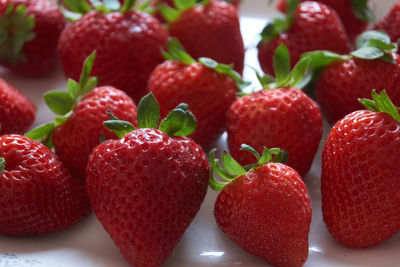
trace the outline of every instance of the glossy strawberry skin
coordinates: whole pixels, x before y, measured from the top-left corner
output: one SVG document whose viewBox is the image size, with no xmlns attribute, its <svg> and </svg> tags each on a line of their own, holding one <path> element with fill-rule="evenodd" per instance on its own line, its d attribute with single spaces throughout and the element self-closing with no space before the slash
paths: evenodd
<svg viewBox="0 0 400 267">
<path fill-rule="evenodd" d="M 395 105 L 400 105 L 400 86 L 399 82 L 400 76 L 400 57 L 396 54 L 392 54 L 396 63 L 392 63 L 381 60 L 366 60 L 354 58 L 349 60 L 335 62 L 325 67 L 318 80 L 315 89 L 316 99 L 320 106 L 324 116 L 330 124 L 333 124 L 347 114 L 363 108 L 357 98 L 369 98 L 373 88 L 378 92 L 385 89 Z"/>
<path fill-rule="evenodd" d="M 80 20 L 67 26 L 61 36 L 59 44 L 59 52 L 65 75 L 78 81 L 84 60 L 96 49 L 97 53 L 96 60 L 93 68 L 92 75 L 101 77 L 100 81 L 100 85 L 111 85 L 124 91 L 136 101 L 139 101 L 141 97 L 145 95 L 148 77 L 156 65 L 163 61 L 160 50 L 164 47 L 167 41 L 167 34 L 160 23 L 153 17 L 145 13 L 138 11 L 128 11 L 123 14 L 115 12 L 109 14 L 92 11 L 83 16 Z"/>
<path fill-rule="evenodd" d="M 294 15 L 294 20 L 289 30 L 281 33 L 276 37 L 268 41 L 261 43 L 258 48 L 258 57 L 260 65 L 265 73 L 274 75 L 273 64 L 273 55 L 276 49 L 280 44 L 284 44 L 288 47 L 291 57 L 291 61 L 292 67 L 298 61 L 301 54 L 315 50 L 329 50 L 341 54 L 348 54 L 350 51 L 350 45 L 342 24 L 336 13 L 330 8 L 324 4 L 309 1 L 299 4 Z"/>
<path fill-rule="evenodd" d="M 207 159 L 202 149 L 190 139 L 185 137 L 170 137 L 158 130 L 152 129 L 139 129 L 125 135 L 121 140 L 108 141 L 96 147 L 90 157 L 87 170 L 87 190 L 94 212 L 127 261 L 137 267 L 151 267 L 161 265 L 170 255 L 199 209 L 207 190 L 209 175 L 209 167 Z"/>
<path fill-rule="evenodd" d="M 23 133 L 33 122 L 35 118 L 36 108 L 33 102 L 11 85 L 7 83 L 7 82 L 0 78 L 0 135 L 8 133 Z"/>
<path fill-rule="evenodd" d="M 60 157 L 63 162 L 71 169 L 73 173 L 84 179 L 88 159 L 91 152 L 100 142 L 100 137 L 102 133 L 108 139 L 114 139 L 118 137 L 103 125 L 103 122 L 110 119 L 106 112 L 109 110 L 119 119 L 131 122 L 135 126 L 137 125 L 136 120 L 137 113 L 136 106 L 128 95 L 121 91 L 112 87 L 98 87 L 84 97 L 73 110 L 71 117 L 63 124 L 55 128 L 53 135 L 53 141 L 56 154 Z"/>
<path fill-rule="evenodd" d="M 335 10 L 337 14 L 342 22 L 348 36 L 351 41 L 354 41 L 359 34 L 366 30 L 368 23 L 364 21 L 359 19 L 354 15 L 354 11 L 352 6 L 349 0 L 318 0 L 315 2 L 319 2 L 324 4 Z M 286 12 L 287 8 L 286 0 L 279 0 L 277 3 L 277 9 L 283 12 Z M 300 0 L 300 2 L 304 2 L 307 0 Z"/>
<path fill-rule="evenodd" d="M 398 163 L 400 159 L 400 125 L 387 114 L 361 110 L 349 114 L 333 127 L 328 136 L 322 154 L 322 172 L 321 181 L 323 218 L 330 233 L 336 240 L 345 246 L 354 248 L 369 247 L 382 243 L 400 230 L 400 181 L 399 177 L 400 167 Z"/>
<path fill-rule="evenodd" d="M 90 205 L 84 189 L 80 181 L 73 177 L 54 153 L 42 144 L 23 136 L 15 135 L 2 135 L 0 139 L 0 157 L 5 158 L 6 163 L 4 172 L 0 176 L 0 234 L 20 235 L 41 234 L 64 230 L 78 221 L 89 213 Z"/>
<path fill-rule="evenodd" d="M 298 173 L 288 166 L 278 163 L 269 163 L 236 179 L 223 189 L 216 200 L 214 212 L 218 226 L 234 242 L 250 253 L 261 257 L 275 266 L 302 266 L 308 257 L 308 237 L 311 220 L 311 205 L 307 190 Z"/>
<path fill-rule="evenodd" d="M 227 64 L 233 64 L 236 71 L 242 74 L 244 63 L 244 46 L 240 30 L 238 11 L 236 7 L 223 1 L 212 1 L 205 6 L 198 5 L 183 12 L 178 20 L 168 25 L 169 35 L 175 37 L 183 44 L 185 49 L 193 58 L 206 57 L 211 58 L 220 63 Z"/>
<path fill-rule="evenodd" d="M 289 159 L 287 164 L 295 169 L 302 177 L 308 172 L 311 166 L 319 144 L 322 134 L 322 118 L 318 106 L 300 90 L 293 88 L 283 88 L 281 89 L 266 89 L 241 98 L 234 102 L 228 111 L 227 118 L 228 146 L 232 156 L 242 164 L 245 165 L 254 163 L 254 157 L 248 152 L 241 150 L 241 145 L 244 144 L 250 145 L 262 154 L 264 147 L 278 147 L 289 151 Z"/>
<path fill-rule="evenodd" d="M 66 22 L 62 13 L 56 4 L 51 1 L 45 0 L 7 0 L 3 1 L 0 1 L 0 14 L 3 14 L 10 3 L 16 6 L 23 4 L 27 7 L 27 15 L 33 15 L 35 20 L 35 26 L 33 30 L 36 38 L 24 44 L 22 51 L 26 58 L 26 62 L 19 62 L 16 66 L 8 62 L 0 62 L 3 65 L 9 68 L 16 73 L 26 76 L 42 76 L 54 70 L 57 60 L 57 45 L 61 32 L 65 26 Z"/>
<path fill-rule="evenodd" d="M 374 25 L 373 29 L 378 30 L 382 30 L 386 32 L 390 37 L 392 42 L 397 42 L 400 37 L 400 2 L 396 2 L 386 16 L 379 21 Z"/>
<path fill-rule="evenodd" d="M 226 113 L 230 106 L 235 100 L 238 89 L 233 79 L 226 75 L 217 73 L 215 70 L 208 68 L 199 63 L 187 65 L 177 61 L 166 61 L 155 68 L 149 80 L 148 87 L 149 92 L 152 92 L 159 103 L 161 116 L 164 117 L 180 103 L 187 103 L 197 120 L 197 127 L 195 131 L 191 136 L 196 142 L 206 149 L 220 136 L 224 129 L 226 118 Z"/>
</svg>

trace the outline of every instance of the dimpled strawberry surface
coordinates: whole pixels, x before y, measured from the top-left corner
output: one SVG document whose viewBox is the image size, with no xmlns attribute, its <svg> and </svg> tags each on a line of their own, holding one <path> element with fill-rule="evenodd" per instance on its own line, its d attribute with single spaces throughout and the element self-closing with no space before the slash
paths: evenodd
<svg viewBox="0 0 400 267">
<path fill-rule="evenodd" d="M 379 113 L 364 110 L 351 113 L 334 126 L 327 138 L 322 155 L 322 175 L 321 180 L 323 217 L 329 231 L 336 240 L 349 247 L 368 247 L 384 242 L 400 230 L 400 182 L 399 178 L 400 168 L 399 162 L 400 158 L 400 125 L 387 114 Z"/>
</svg>

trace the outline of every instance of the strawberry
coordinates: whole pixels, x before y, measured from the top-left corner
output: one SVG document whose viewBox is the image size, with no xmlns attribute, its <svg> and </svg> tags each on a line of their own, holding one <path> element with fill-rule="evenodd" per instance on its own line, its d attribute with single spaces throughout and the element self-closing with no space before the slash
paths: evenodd
<svg viewBox="0 0 400 267">
<path fill-rule="evenodd" d="M 239 74 L 233 71 L 231 66 L 224 65 L 207 58 L 200 58 L 198 62 L 185 52 L 183 48 L 175 38 L 168 42 L 169 54 L 164 53 L 165 58 L 169 59 L 155 68 L 149 79 L 148 90 L 153 93 L 160 105 L 161 116 L 166 116 L 168 112 L 182 102 L 187 103 L 190 109 L 196 117 L 198 126 L 195 131 L 190 137 L 204 148 L 208 148 L 220 135 L 224 130 L 224 126 L 226 118 L 226 113 L 229 107 L 236 99 L 236 94 L 239 90 L 239 86 L 245 85 Z"/>
<path fill-rule="evenodd" d="M 11 85 L 4 80 L 0 78 L 0 135 L 8 133 L 21 133 L 25 131 L 33 122 L 35 118 L 36 108 L 33 102 Z"/>
<path fill-rule="evenodd" d="M 332 124 L 346 115 L 363 107 L 358 101 L 358 98 L 366 98 L 370 93 L 371 89 L 375 89 L 379 92 L 385 88 L 396 105 L 400 105 L 400 85 L 398 82 L 400 75 L 400 59 L 399 55 L 395 53 L 396 49 L 396 44 L 391 44 L 388 36 L 380 32 L 371 31 L 361 35 L 358 43 L 360 48 L 349 55 L 351 56 L 338 56 L 337 60 L 326 66 L 323 70 L 316 83 L 315 90 L 316 98 L 327 121 Z"/>
<path fill-rule="evenodd" d="M 210 163 L 212 167 L 226 182 L 219 182 L 211 175 L 210 185 L 214 190 L 221 191 L 215 203 L 214 214 L 219 228 L 234 242 L 250 253 L 260 257 L 275 266 L 302 266 L 308 257 L 308 235 L 310 230 L 311 216 L 311 207 L 309 195 L 300 175 L 292 168 L 281 163 L 285 161 L 284 151 L 277 149 L 264 149 L 261 157 L 253 148 L 247 145 L 242 145 L 242 149 L 252 153 L 257 159 L 256 163 L 243 167 L 225 152 L 222 157 L 225 169 L 220 166 L 215 158 L 215 149 L 210 152 Z"/>
<path fill-rule="evenodd" d="M 108 6 L 96 5 L 94 11 L 86 2 L 78 0 L 72 0 L 66 2 L 71 10 L 81 14 L 81 18 L 67 26 L 61 36 L 58 48 L 65 75 L 74 79 L 78 79 L 83 61 L 96 49 L 98 57 L 93 70 L 93 75 L 101 77 L 100 85 L 111 85 L 124 91 L 135 100 L 139 100 L 145 94 L 148 77 L 156 65 L 163 61 L 160 51 L 167 43 L 167 34 L 158 20 L 149 15 L 138 10 L 132 10 L 135 1 L 125 1 L 121 8 L 117 5 Z M 115 1 L 106 1 L 106 3 L 115 4 Z"/>
<path fill-rule="evenodd" d="M 135 130 L 133 126 L 114 119 L 104 123 L 110 128 L 116 130 L 122 140 L 108 140 L 95 148 L 90 157 L 87 169 L 87 190 L 94 212 L 127 261 L 137 267 L 147 267 L 160 266 L 170 255 L 199 209 L 207 191 L 209 175 L 209 166 L 206 156 L 200 147 L 190 139 L 183 136 L 191 133 L 196 126 L 195 118 L 187 109 L 187 104 L 181 104 L 166 117 L 160 124 L 159 129 L 155 129 L 159 123 L 158 104 L 150 93 L 142 99 L 138 106 L 138 124 L 140 128 Z"/>
<path fill-rule="evenodd" d="M 271 22 L 266 25 L 261 34 L 261 40 L 258 46 L 258 56 L 259 62 L 264 72 L 268 74 L 273 74 L 273 55 L 275 50 L 280 44 L 284 44 L 288 47 L 290 51 L 292 66 L 299 60 L 301 54 L 309 51 L 318 50 L 330 50 L 342 54 L 346 54 L 350 52 L 350 45 L 342 24 L 339 18 L 333 10 L 327 6 L 321 3 L 308 1 L 299 4 L 294 0 L 290 0 L 289 12 L 285 16 L 276 18 Z"/>
<path fill-rule="evenodd" d="M 57 57 L 56 53 L 58 40 L 66 22 L 63 15 L 57 5 L 51 1 L 45 0 L 4 0 L 0 2 L 0 35 L 4 38 L 0 38 L 0 64 L 9 68 L 17 74 L 28 76 L 39 76 L 44 75 L 53 70 L 57 62 Z"/>
<path fill-rule="evenodd" d="M 393 5 L 393 6 L 387 14 L 373 26 L 374 31 L 375 30 L 379 30 L 384 31 L 390 36 L 392 42 L 397 42 L 400 38 L 400 0 Z"/>
<path fill-rule="evenodd" d="M 89 213 L 90 206 L 84 189 L 80 182 L 70 174 L 68 170 L 52 151 L 40 143 L 20 135 L 2 135 L 0 141 L 0 234 L 18 235 L 41 234 L 64 230 L 78 221 Z"/>
<path fill-rule="evenodd" d="M 400 116 L 398 110 L 390 100 L 385 91 L 379 95 L 373 90 L 372 95 L 374 101 L 365 99 L 360 100 L 368 110 L 360 110 L 349 114 L 335 124 L 328 135 L 322 154 L 322 171 L 321 178 L 322 200 L 322 212 L 325 223 L 332 237 L 345 246 L 355 248 L 371 247 L 384 242 L 400 230 L 400 181 L 399 177 L 400 167 L 398 163 L 400 159 Z"/>
<path fill-rule="evenodd" d="M 303 176 L 307 173 L 311 166 L 322 135 L 322 118 L 319 108 L 307 95 L 296 87 L 301 88 L 307 82 L 309 77 L 303 76 L 307 67 L 307 61 L 300 61 L 289 75 L 290 66 L 288 49 L 282 44 L 275 52 L 275 74 L 277 79 L 267 76 L 260 79 L 265 89 L 240 98 L 234 102 L 228 110 L 226 128 L 227 128 L 229 149 L 233 157 L 242 164 L 250 164 L 253 160 L 252 156 L 241 149 L 241 145 L 245 143 L 255 148 L 260 154 L 265 146 L 274 147 L 281 147 L 289 152 L 290 156 L 288 164 Z"/>
<path fill-rule="evenodd" d="M 363 1 L 355 0 L 316 0 L 316 2 L 320 2 L 333 9 L 337 14 L 341 20 L 348 36 L 351 41 L 354 41 L 358 35 L 362 33 L 367 27 L 369 22 L 374 21 L 374 17 L 371 11 L 368 7 L 368 0 L 361 0 Z M 287 8 L 286 0 L 279 0 L 277 3 L 277 9 L 283 12 L 286 12 Z M 300 0 L 300 2 L 304 2 L 308 0 Z"/>
<path fill-rule="evenodd" d="M 103 126 L 103 121 L 108 119 L 107 110 L 122 118 L 136 125 L 136 107 L 130 97 L 123 92 L 110 86 L 93 88 L 96 84 L 97 79 L 88 76 L 94 63 L 95 54 L 92 54 L 86 61 L 79 84 L 72 80 L 68 80 L 68 92 L 62 91 L 54 91 L 48 92 L 45 96 L 46 102 L 51 110 L 62 117 L 56 118 L 54 122 L 39 127 L 28 134 L 28 136 L 34 139 L 43 139 L 47 140 L 49 144 L 53 143 L 56 153 L 60 158 L 73 172 L 84 179 L 88 158 L 91 152 L 100 142 L 100 137 L 111 138 L 117 138 L 116 135 Z"/>
<path fill-rule="evenodd" d="M 195 58 L 204 57 L 211 58 L 223 64 L 233 64 L 235 71 L 242 73 L 244 64 L 244 46 L 240 30 L 238 11 L 236 7 L 224 1 L 216 1 L 204 0 L 198 4 L 193 0 L 191 1 L 180 0 L 176 1 L 177 10 L 164 5 L 160 10 L 168 22 L 168 29 L 170 36 L 176 37 L 183 45 L 187 50 L 189 54 Z"/>
</svg>

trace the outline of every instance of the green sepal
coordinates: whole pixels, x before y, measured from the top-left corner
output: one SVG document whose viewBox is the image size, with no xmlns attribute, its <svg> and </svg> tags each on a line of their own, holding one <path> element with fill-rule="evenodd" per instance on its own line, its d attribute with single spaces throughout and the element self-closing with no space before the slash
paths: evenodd
<svg viewBox="0 0 400 267">
<path fill-rule="evenodd" d="M 0 16 L 0 61 L 6 61 L 13 65 L 26 61 L 26 58 L 22 50 L 24 44 L 34 39 L 35 35 L 33 30 L 35 26 L 35 20 L 33 15 L 27 15 L 26 6 L 24 5 L 18 5 L 15 9 L 12 4 L 9 4 L 3 16 Z"/>
<path fill-rule="evenodd" d="M 4 158 L 2 157 L 0 157 L 0 176 L 2 174 L 5 168 L 6 162 Z"/>
<path fill-rule="evenodd" d="M 180 17 L 181 15 L 184 11 L 194 7 L 197 3 L 197 1 L 195 0 L 173 0 L 175 8 L 164 4 L 159 5 L 158 8 L 159 11 L 166 21 L 170 23 L 177 21 Z"/>
<path fill-rule="evenodd" d="M 399 108 L 395 106 L 387 94 L 385 90 L 381 91 L 382 92 L 378 95 L 374 89 L 371 93 L 373 100 L 374 101 L 367 99 L 359 99 L 359 102 L 364 105 L 365 108 L 372 111 L 385 113 L 389 115 L 395 120 L 400 123 L 400 119 Z"/>
<path fill-rule="evenodd" d="M 55 126 L 54 122 L 50 122 L 52 123 L 49 123 L 41 125 L 26 133 L 25 136 L 31 139 L 36 140 L 41 140 L 45 138 L 50 134 L 52 133 L 55 127 Z"/>
<path fill-rule="evenodd" d="M 269 149 L 265 147 L 264 147 L 262 155 L 260 156 L 256 150 L 250 146 L 245 144 L 242 144 L 241 149 L 247 151 L 251 152 L 258 160 L 256 163 L 244 166 L 244 168 L 248 171 L 254 170 L 254 169 L 264 165 L 265 164 L 269 162 L 274 162 L 285 163 L 287 160 L 288 155 L 286 151 L 278 148 L 273 148 Z"/>
<path fill-rule="evenodd" d="M 60 115 L 64 115 L 71 111 L 71 110 L 75 103 L 74 99 L 71 96 L 69 92 L 63 91 L 49 91 L 51 92 L 47 92 L 44 96 L 44 99 L 47 105 L 55 114 Z"/>
<path fill-rule="evenodd" d="M 280 163 L 284 164 L 288 161 L 289 157 L 289 153 L 285 150 L 277 148 L 272 148 L 274 149 L 270 149 L 270 152 L 275 155 L 271 160 L 270 162 Z"/>
<path fill-rule="evenodd" d="M 117 0 L 102 0 L 104 1 L 96 0 L 89 0 L 94 9 L 100 12 L 104 13 L 108 13 L 118 11 L 121 7 L 121 5 L 119 1 Z"/>
<path fill-rule="evenodd" d="M 139 128 L 157 128 L 159 122 L 160 116 L 159 104 L 152 93 L 149 93 L 141 99 L 138 105 L 137 110 L 137 119 Z"/>
<path fill-rule="evenodd" d="M 293 22 L 295 12 L 299 3 L 299 0 L 286 0 L 287 4 L 287 10 L 286 14 L 281 14 L 283 13 L 278 12 L 278 15 L 271 21 L 266 24 L 261 33 L 261 41 L 260 39 L 259 45 L 272 39 L 279 35 L 282 32 L 288 31 L 290 28 Z"/>
<path fill-rule="evenodd" d="M 290 71 L 291 67 L 289 50 L 288 49 L 286 45 L 280 44 L 276 49 L 273 56 L 273 63 L 276 80 L 278 82 L 284 80 L 288 75 Z"/>
<path fill-rule="evenodd" d="M 247 173 L 247 171 L 230 155 L 225 151 L 224 152 L 222 155 L 222 163 L 225 169 L 231 174 L 237 176 L 239 176 Z"/>
<path fill-rule="evenodd" d="M 109 111 L 107 111 L 107 113 L 110 118 L 111 119 L 103 122 L 104 126 L 116 134 L 119 139 L 120 139 L 128 133 L 134 131 L 136 128 L 129 122 L 120 120 Z"/>
<path fill-rule="evenodd" d="M 136 3 L 138 1 L 136 0 L 124 0 L 124 2 L 119 11 L 120 13 L 124 13 L 132 9 Z"/>
<path fill-rule="evenodd" d="M 320 70 L 324 68 L 326 66 L 336 61 L 345 60 L 347 60 L 351 58 L 350 56 L 346 55 L 341 55 L 330 51 L 318 50 L 316 51 L 308 52 L 301 55 L 300 60 L 309 60 L 309 67 L 314 71 Z"/>
<path fill-rule="evenodd" d="M 219 164 L 219 160 L 215 158 L 215 155 L 216 149 L 212 149 L 209 153 L 209 160 L 211 167 L 211 169 L 215 171 L 221 178 L 227 181 L 231 181 L 234 180 L 235 176 L 231 174 L 220 166 Z"/>
<path fill-rule="evenodd" d="M 351 0 L 350 2 L 353 8 L 354 15 L 359 19 L 366 22 L 375 22 L 375 18 L 373 13 L 371 10 L 368 6 L 368 0 Z"/>
<path fill-rule="evenodd" d="M 350 54 L 354 57 L 362 59 L 369 60 L 379 59 L 393 63 L 394 63 L 394 59 L 391 55 L 392 51 L 394 54 L 398 49 L 398 45 L 395 43 L 391 43 L 390 37 L 386 33 L 378 31 L 367 31 L 359 36 L 357 39 L 357 45 L 358 49 Z"/>
<path fill-rule="evenodd" d="M 173 110 L 167 115 L 167 117 L 162 120 L 158 129 L 170 136 L 187 136 L 194 132 L 197 126 L 197 122 L 195 116 L 188 109 L 188 105 L 184 103 L 181 103 Z"/>
<path fill-rule="evenodd" d="M 168 41 L 167 46 L 168 52 L 164 51 L 162 51 L 162 53 L 163 57 L 167 60 L 175 60 L 183 63 L 189 65 L 197 62 L 196 61 L 196 60 L 191 57 L 185 50 L 181 43 L 180 43 L 178 39 L 174 38 L 170 38 Z"/>
<path fill-rule="evenodd" d="M 145 1 L 144 1 L 138 5 L 138 6 L 134 9 L 139 10 L 152 15 L 156 13 L 156 9 L 151 7 L 152 0 L 147 0 Z"/>
</svg>

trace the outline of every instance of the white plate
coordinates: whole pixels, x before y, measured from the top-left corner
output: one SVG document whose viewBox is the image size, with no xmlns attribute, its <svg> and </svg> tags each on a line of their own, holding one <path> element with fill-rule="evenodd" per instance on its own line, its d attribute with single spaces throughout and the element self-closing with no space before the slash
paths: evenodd
<svg viewBox="0 0 400 267">
<path fill-rule="evenodd" d="M 44 266 L 48 267 L 93 266 L 129 266 L 93 214 L 72 228 L 60 233 L 34 237 L 16 237 L 0 236 L 0 267 L 11 266 Z M 251 267 L 266 266 L 265 261 L 249 254 L 233 243 L 217 228 L 213 214 L 213 206 L 217 193 L 210 190 L 199 212 L 172 255 L 165 265 L 170 267 L 205 266 L 242 266 Z M 396 235 L 382 245 L 368 249 L 349 249 L 340 245 L 332 239 L 326 229 L 322 219 L 320 207 L 320 153 L 318 153 L 311 170 L 304 179 L 311 196 L 313 211 L 313 216 L 310 235 L 310 254 L 305 266 L 375 266 L 396 267 L 400 266 L 400 234 Z M 49 90 L 66 88 L 65 80 L 60 68 L 48 78 L 40 80 L 20 78 L 0 68 L 0 76 L 28 95 L 37 104 L 38 110 L 35 126 L 49 121 L 52 117 L 42 99 L 43 93 Z M 242 24 L 242 30 L 246 45 L 249 49 L 246 56 L 246 63 L 257 67 L 255 46 L 258 34 L 264 26 L 267 19 L 273 15 L 274 11 L 268 4 L 268 0 L 245 0 L 241 8 Z M 379 18 L 383 15 L 396 0 L 376 0 L 371 3 Z M 254 75 L 246 69 L 245 74 L 248 79 L 253 79 Z M 221 138 L 219 147 L 226 147 L 225 139 Z M 325 134 L 329 130 L 325 126 Z"/>
</svg>

